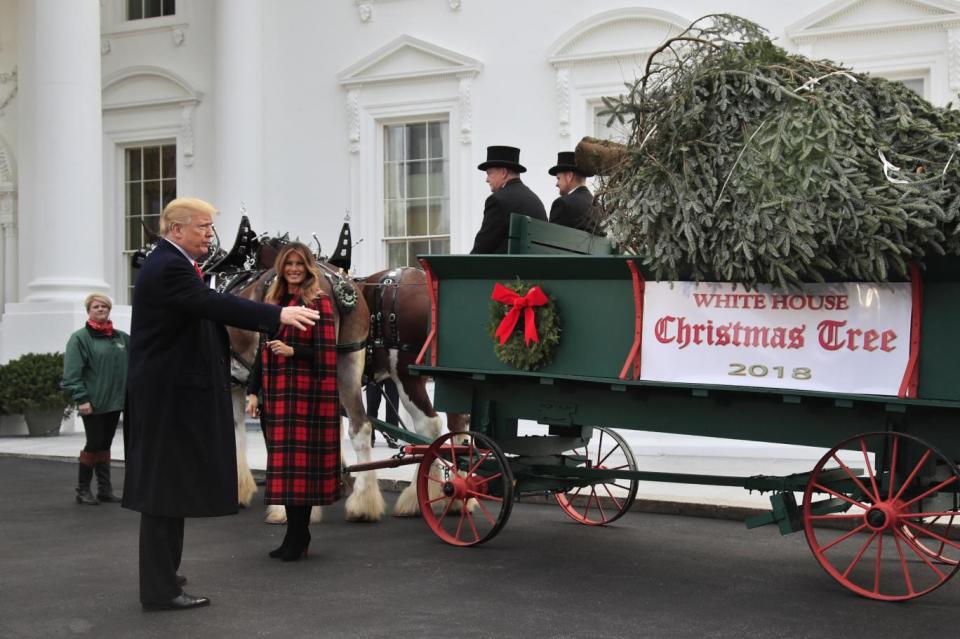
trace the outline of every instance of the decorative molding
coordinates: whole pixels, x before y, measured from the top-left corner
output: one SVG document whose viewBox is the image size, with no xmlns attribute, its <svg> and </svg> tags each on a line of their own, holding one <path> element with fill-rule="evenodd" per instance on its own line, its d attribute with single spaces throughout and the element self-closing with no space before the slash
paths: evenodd
<svg viewBox="0 0 960 639">
<path fill-rule="evenodd" d="M 0 117 L 2 117 L 5 109 L 16 96 L 18 89 L 18 67 L 15 66 L 10 72 L 0 73 L 0 86 L 7 84 L 13 84 L 6 96 L 0 97 Z"/>
<path fill-rule="evenodd" d="M 337 76 L 340 84 L 347 88 L 361 84 L 367 85 L 382 82 L 450 76 L 459 77 L 466 73 L 474 75 L 482 69 L 482 63 L 478 60 L 404 34 L 340 72 Z M 382 69 L 389 66 L 390 62 L 410 53 L 419 57 L 418 66 L 412 66 L 407 62 L 408 68 L 401 71 Z"/>
<path fill-rule="evenodd" d="M 163 97 L 125 102 L 110 102 L 105 99 L 102 110 L 107 111 L 123 109 L 191 104 L 197 105 L 203 98 L 203 94 L 195 89 L 182 77 L 164 68 L 145 65 L 139 65 L 125 68 L 104 78 L 102 84 L 102 92 L 105 97 L 109 90 L 132 78 L 149 77 L 167 83 L 174 88 L 175 92 Z"/>
<path fill-rule="evenodd" d="M 373 15 L 373 5 L 370 3 L 365 3 L 357 2 L 356 4 L 359 17 L 362 23 L 367 23 L 372 21 Z"/>
<path fill-rule="evenodd" d="M 801 44 L 829 38 L 874 35 L 895 32 L 934 30 L 946 30 L 960 26 L 960 5 L 951 0 L 896 0 L 895 4 L 901 5 L 915 17 L 905 17 L 900 19 L 849 24 L 832 24 L 851 15 L 864 4 L 863 0 L 836 0 L 785 28 L 786 35 L 796 43 Z"/>
<path fill-rule="evenodd" d="M 460 121 L 460 138 L 462 144 L 467 145 L 472 144 L 472 87 L 473 75 L 465 75 L 459 78 L 458 89 L 458 106 Z"/>
<path fill-rule="evenodd" d="M 451 11 L 460 11 L 462 3 L 461 0 L 447 0 Z"/>
<path fill-rule="evenodd" d="M 558 118 L 558 132 L 561 137 L 568 137 L 570 134 L 570 67 L 565 65 L 556 65 L 555 91 L 556 103 Z"/>
<path fill-rule="evenodd" d="M 948 62 L 948 87 L 951 94 L 951 98 L 955 97 L 960 91 L 960 28 L 952 28 L 947 31 L 948 41 L 948 54 L 947 58 Z"/>
<path fill-rule="evenodd" d="M 359 153 L 360 149 L 361 134 L 360 111 L 359 86 L 356 86 L 347 91 L 348 136 L 349 134 L 349 149 L 351 154 L 355 154 Z"/>
<path fill-rule="evenodd" d="M 175 47 L 181 47 L 185 40 L 185 30 L 179 27 L 172 29 L 171 33 L 172 41 Z"/>
<path fill-rule="evenodd" d="M 141 26 L 135 23 L 142 22 L 138 20 L 124 22 L 115 28 L 101 32 L 101 36 L 106 39 L 134 37 L 144 35 L 169 33 L 175 46 L 180 46 L 184 40 L 189 24 L 184 22 L 173 22 L 169 21 L 158 24 L 153 21 L 158 21 L 162 18 L 151 18 L 149 26 Z M 165 16 L 163 20 L 177 17 L 175 16 Z M 180 43 L 176 42 L 179 37 Z"/>
<path fill-rule="evenodd" d="M 101 38 L 101 46 L 100 48 L 102 56 L 108 55 L 112 50 L 112 46 L 111 42 L 109 38 Z"/>
<path fill-rule="evenodd" d="M 624 8 L 602 12 L 578 23 L 559 37 L 548 49 L 548 59 L 554 66 L 576 62 L 606 60 L 631 57 L 645 57 L 669 35 L 680 32 L 689 25 L 691 20 L 670 12 L 645 8 Z M 617 40 L 617 44 L 593 50 L 584 49 L 583 44 L 593 38 L 605 43 L 612 39 L 604 36 L 617 29 L 634 32 Z M 651 31 L 657 29 L 663 30 L 663 37 L 650 38 L 650 33 L 633 34 L 641 30 Z"/>
<path fill-rule="evenodd" d="M 5 235 L 9 237 L 12 233 L 15 237 L 17 225 L 15 203 L 16 199 L 15 195 L 15 191 L 0 191 L 0 227 Z"/>
<path fill-rule="evenodd" d="M 193 116 L 196 103 L 194 102 L 183 103 L 181 110 L 181 124 L 178 142 L 185 166 L 192 167 L 194 163 L 195 147 L 194 124 L 194 120 Z"/>
</svg>

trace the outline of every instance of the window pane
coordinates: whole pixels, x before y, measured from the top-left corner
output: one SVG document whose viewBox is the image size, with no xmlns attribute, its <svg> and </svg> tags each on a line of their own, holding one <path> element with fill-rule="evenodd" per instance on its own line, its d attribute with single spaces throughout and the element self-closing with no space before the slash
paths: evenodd
<svg viewBox="0 0 960 639">
<path fill-rule="evenodd" d="M 406 214 L 406 203 L 402 200 L 387 201 L 386 212 L 386 237 L 396 237 L 405 235 L 404 231 Z"/>
<path fill-rule="evenodd" d="M 436 196 L 447 195 L 447 183 L 448 161 L 435 160 L 429 162 L 429 196 Z"/>
<path fill-rule="evenodd" d="M 142 4 L 143 0 L 128 0 L 127 5 L 127 20 L 133 20 L 143 18 Z"/>
<path fill-rule="evenodd" d="M 448 123 L 444 122 L 430 122 L 428 128 L 429 158 L 442 158 L 447 157 L 447 145 Z"/>
<path fill-rule="evenodd" d="M 405 196 L 408 198 L 423 198 L 428 196 L 427 161 L 415 161 L 406 164 L 407 170 L 406 192 Z"/>
<path fill-rule="evenodd" d="M 411 241 L 409 244 L 409 262 L 405 265 L 417 264 L 417 256 L 422 255 L 429 254 L 429 250 L 430 242 L 426 240 L 420 241 Z"/>
<path fill-rule="evenodd" d="M 430 250 L 431 254 L 450 254 L 450 244 L 449 239 L 444 239 L 442 240 L 432 240 L 430 243 Z"/>
<path fill-rule="evenodd" d="M 176 11 L 175 10 L 175 0 L 163 0 L 163 15 L 174 15 Z"/>
<path fill-rule="evenodd" d="M 145 0 L 145 16 L 143 16 L 147 18 L 156 17 L 162 15 L 162 0 Z"/>
<path fill-rule="evenodd" d="M 176 198 L 176 180 L 162 180 L 162 206 L 164 207 L 171 201 Z"/>
<path fill-rule="evenodd" d="M 429 215 L 429 235 L 440 235 L 449 234 L 449 207 L 447 199 L 434 198 L 430 200 Z"/>
<path fill-rule="evenodd" d="M 427 235 L 427 230 L 428 226 L 427 221 L 428 213 L 427 200 L 419 199 L 421 200 L 409 200 L 407 204 L 407 221 L 406 236 L 420 236 Z"/>
<path fill-rule="evenodd" d="M 388 252 L 388 268 L 393 268 L 406 265 L 407 253 L 407 242 L 390 242 L 387 244 Z"/>
<path fill-rule="evenodd" d="M 385 164 L 384 171 L 384 190 L 385 198 L 390 199 L 399 199 L 405 197 L 405 186 L 402 179 L 404 164 Z"/>
<path fill-rule="evenodd" d="M 411 160 L 422 159 L 426 159 L 427 155 L 426 142 L 426 123 L 407 125 L 407 153 L 406 158 Z"/>
<path fill-rule="evenodd" d="M 146 215 L 159 215 L 162 209 L 161 204 L 161 183 L 158 181 L 152 181 L 148 182 L 144 182 L 144 209 L 143 213 Z"/>
<path fill-rule="evenodd" d="M 143 246 L 142 237 L 142 229 L 139 217 L 127 218 L 127 235 L 125 248 L 129 249 L 136 249 Z"/>
<path fill-rule="evenodd" d="M 141 180 L 141 151 L 140 147 L 135 149 L 126 149 L 126 181 Z"/>
<path fill-rule="evenodd" d="M 403 143 L 404 125 L 394 125 L 385 127 L 385 133 L 386 161 L 400 161 L 404 159 L 404 145 Z"/>
<path fill-rule="evenodd" d="M 138 215 L 142 212 L 141 207 L 141 194 L 142 184 L 138 182 L 127 184 L 127 196 L 126 211 L 128 215 Z"/>
<path fill-rule="evenodd" d="M 144 224 L 151 234 L 155 235 L 159 235 L 159 225 L 160 215 L 154 216 L 145 216 L 142 218 L 143 226 Z"/>
<path fill-rule="evenodd" d="M 176 145 L 163 145 L 161 153 L 161 159 L 162 163 L 161 168 L 163 178 L 176 178 Z"/>
<path fill-rule="evenodd" d="M 143 179 L 147 180 L 160 178 L 160 147 L 145 147 L 143 150 Z"/>
</svg>

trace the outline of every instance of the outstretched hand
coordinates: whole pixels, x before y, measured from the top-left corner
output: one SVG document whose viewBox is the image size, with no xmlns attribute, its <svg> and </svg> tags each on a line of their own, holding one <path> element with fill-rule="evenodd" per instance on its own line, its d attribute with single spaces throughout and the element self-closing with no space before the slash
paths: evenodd
<svg viewBox="0 0 960 639">
<path fill-rule="evenodd" d="M 314 325 L 320 316 L 320 313 L 316 310 L 301 306 L 288 306 L 281 309 L 280 322 L 285 325 L 293 326 L 301 330 L 306 329 Z"/>
</svg>

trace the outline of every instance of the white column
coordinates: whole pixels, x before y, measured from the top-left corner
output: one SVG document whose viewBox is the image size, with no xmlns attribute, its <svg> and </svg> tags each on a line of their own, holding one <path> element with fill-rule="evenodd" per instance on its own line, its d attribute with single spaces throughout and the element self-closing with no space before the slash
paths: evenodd
<svg viewBox="0 0 960 639">
<path fill-rule="evenodd" d="M 80 302 L 91 292 L 110 293 L 104 278 L 104 249 L 100 29 L 99 0 L 34 0 L 18 3 L 18 185 L 15 219 L 4 219 L 5 260 L 19 256 L 17 281 L 5 281 L 4 294 L 8 300 L 19 293 L 24 296 L 4 304 L 0 362 L 28 352 L 62 351 L 70 333 L 83 325 L 86 315 Z M 17 269 L 5 268 L 5 279 L 13 276 Z"/>
<path fill-rule="evenodd" d="M 239 220 L 242 201 L 256 230 L 265 229 L 267 221 L 263 201 L 263 160 L 262 35 L 262 0 L 216 0 L 216 47 L 214 104 L 216 128 L 216 190 L 213 203 L 221 212 L 217 222 L 222 242 L 232 242 Z"/>
<path fill-rule="evenodd" d="M 91 292 L 108 292 L 104 277 L 102 189 L 102 133 L 99 1 L 95 0 L 38 0 L 20 3 L 20 51 L 28 52 L 19 76 L 21 87 L 19 111 L 22 117 L 20 148 L 24 151 L 20 168 L 21 256 L 27 271 L 26 302 L 78 302 Z"/>
</svg>

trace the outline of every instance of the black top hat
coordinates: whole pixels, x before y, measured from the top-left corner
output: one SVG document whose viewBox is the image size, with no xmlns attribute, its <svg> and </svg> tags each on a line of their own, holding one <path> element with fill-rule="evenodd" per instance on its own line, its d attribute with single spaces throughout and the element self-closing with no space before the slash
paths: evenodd
<svg viewBox="0 0 960 639">
<path fill-rule="evenodd" d="M 501 167 L 510 169 L 518 173 L 522 173 L 526 171 L 525 167 L 519 164 L 519 155 L 520 151 L 517 147 L 503 146 L 487 146 L 487 160 L 476 167 L 481 171 L 495 167 Z"/>
<path fill-rule="evenodd" d="M 548 172 L 551 176 L 555 176 L 559 172 L 575 172 L 585 177 L 591 177 L 593 174 L 588 174 L 576 166 L 575 156 L 575 152 L 559 152 L 556 166 L 550 168 Z"/>
</svg>

